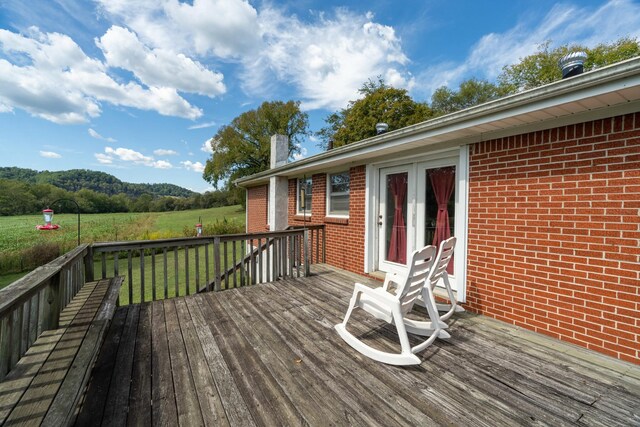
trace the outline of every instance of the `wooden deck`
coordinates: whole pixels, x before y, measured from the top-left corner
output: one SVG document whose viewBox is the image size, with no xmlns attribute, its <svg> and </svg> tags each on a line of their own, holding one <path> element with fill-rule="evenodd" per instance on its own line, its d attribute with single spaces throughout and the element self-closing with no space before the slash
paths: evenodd
<svg viewBox="0 0 640 427">
<path fill-rule="evenodd" d="M 451 323 L 452 340 L 440 341 L 420 354 L 425 360 L 420 366 L 400 368 L 381 364 L 365 358 L 345 344 L 333 329 L 345 313 L 355 280 L 367 281 L 347 273 L 318 265 L 315 276 L 213 293 L 208 293 L 118 308 L 94 370 L 77 423 L 81 425 L 124 425 L 326 425 L 482 425 L 489 426 L 512 425 L 640 425 L 640 367 L 618 361 L 480 316 L 463 313 Z M 396 348 L 393 330 L 356 309 L 352 330 L 380 349 Z"/>
</svg>

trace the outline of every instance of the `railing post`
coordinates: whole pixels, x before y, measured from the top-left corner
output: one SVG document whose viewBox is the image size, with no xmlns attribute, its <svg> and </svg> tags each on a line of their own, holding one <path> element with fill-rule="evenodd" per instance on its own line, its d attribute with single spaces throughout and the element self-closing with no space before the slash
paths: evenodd
<svg viewBox="0 0 640 427">
<path fill-rule="evenodd" d="M 13 313 L 9 313 L 0 320 L 0 382 L 4 377 L 10 370 L 12 366 L 10 362 L 11 348 L 10 342 L 11 342 L 10 332 L 11 330 L 10 319 Z"/>
<path fill-rule="evenodd" d="M 47 325 L 47 329 L 57 329 L 59 325 L 59 317 L 61 309 L 60 298 L 60 289 L 61 277 L 62 273 L 58 272 L 57 274 L 52 277 L 48 289 L 48 293 L 47 302 L 49 305 L 48 311 Z"/>
<path fill-rule="evenodd" d="M 214 239 L 214 272 L 215 278 L 214 291 L 221 291 L 221 268 L 220 245 L 220 237 L 216 236 Z"/>
<path fill-rule="evenodd" d="M 94 281 L 94 259 L 93 248 L 90 244 L 87 249 L 87 253 L 84 258 L 85 275 L 87 283 Z"/>
<path fill-rule="evenodd" d="M 308 247 L 309 243 L 309 230 L 305 228 L 303 233 L 304 233 L 303 239 L 304 241 L 304 247 L 303 251 L 304 257 L 304 277 L 308 277 L 310 274 L 309 255 L 308 251 L 309 251 Z"/>
<path fill-rule="evenodd" d="M 326 226 L 323 226 L 322 231 L 322 262 L 325 263 L 326 263 Z"/>
</svg>

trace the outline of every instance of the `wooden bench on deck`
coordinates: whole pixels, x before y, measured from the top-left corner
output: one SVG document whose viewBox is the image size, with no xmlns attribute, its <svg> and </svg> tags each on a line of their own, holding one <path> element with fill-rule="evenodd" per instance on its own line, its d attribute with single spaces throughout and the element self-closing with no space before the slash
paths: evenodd
<svg viewBox="0 0 640 427">
<path fill-rule="evenodd" d="M 85 284 L 60 314 L 59 328 L 43 332 L 16 365 L 0 383 L 0 425 L 13 425 L 17 424 L 61 426 L 73 423 L 93 366 L 114 312 L 123 278 L 118 277 L 110 279 L 104 279 Z"/>
</svg>

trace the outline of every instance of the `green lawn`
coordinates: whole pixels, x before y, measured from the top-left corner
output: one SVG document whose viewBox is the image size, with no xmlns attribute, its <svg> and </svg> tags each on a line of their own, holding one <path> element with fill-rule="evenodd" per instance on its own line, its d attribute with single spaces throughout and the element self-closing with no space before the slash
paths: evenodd
<svg viewBox="0 0 640 427">
<path fill-rule="evenodd" d="M 245 211 L 240 205 L 234 206 L 230 206 L 211 209 L 193 210 L 187 211 L 155 213 L 153 220 L 153 229 L 173 233 L 182 236 L 184 227 L 188 227 L 194 229 L 200 218 L 203 225 L 206 226 L 222 220 L 225 218 L 230 221 L 234 221 L 245 224 Z"/>
<path fill-rule="evenodd" d="M 191 232 L 200 218 L 205 229 L 225 220 L 230 221 L 242 227 L 245 221 L 245 213 L 240 205 L 226 207 L 196 210 L 154 213 L 81 214 L 81 242 L 86 243 L 110 241 L 149 240 L 178 237 L 185 237 L 185 228 Z M 30 215 L 6 217 L 0 217 L 0 274 L 0 287 L 12 282 L 26 273 L 17 274 L 28 261 L 23 251 L 35 246 L 51 243 L 59 245 L 63 253 L 77 246 L 77 215 L 68 213 L 62 214 L 55 213 L 53 222 L 60 225 L 60 229 L 53 231 L 40 231 L 35 229 L 35 225 L 44 223 L 41 215 Z"/>
</svg>

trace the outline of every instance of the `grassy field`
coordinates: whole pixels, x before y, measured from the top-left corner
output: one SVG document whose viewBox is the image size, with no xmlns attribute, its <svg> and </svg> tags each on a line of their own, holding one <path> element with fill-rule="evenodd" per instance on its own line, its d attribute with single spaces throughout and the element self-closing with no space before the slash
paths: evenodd
<svg viewBox="0 0 640 427">
<path fill-rule="evenodd" d="M 245 214 L 241 206 L 236 206 L 197 210 L 155 213 L 81 214 L 81 243 L 88 243 L 104 241 L 151 240 L 185 236 L 185 228 L 191 232 L 200 218 L 205 229 L 225 220 L 244 226 Z M 6 274 L 0 275 L 0 288 L 20 277 L 25 273 L 17 274 L 24 263 L 23 252 L 30 248 L 48 243 L 56 243 L 64 253 L 77 245 L 77 216 L 73 214 L 55 214 L 54 223 L 60 225 L 60 229 L 53 231 L 37 231 L 35 225 L 44 223 L 41 215 L 0 217 L 0 266 Z"/>
</svg>

